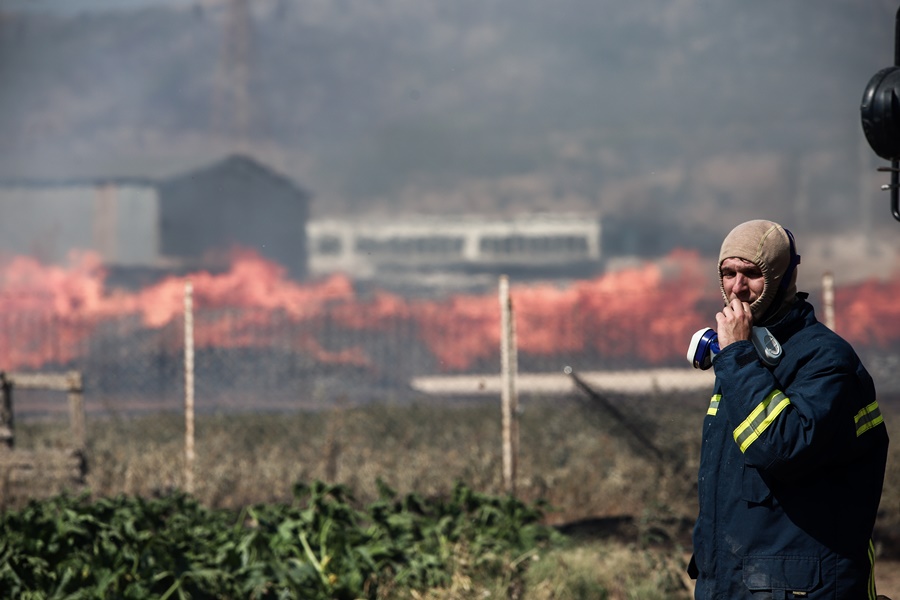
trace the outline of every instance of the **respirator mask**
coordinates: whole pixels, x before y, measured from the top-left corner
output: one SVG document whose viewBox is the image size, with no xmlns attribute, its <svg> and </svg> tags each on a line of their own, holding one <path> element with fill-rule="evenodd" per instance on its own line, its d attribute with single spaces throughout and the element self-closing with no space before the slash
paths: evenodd
<svg viewBox="0 0 900 600">
<path fill-rule="evenodd" d="M 687 353 L 687 359 L 695 369 L 707 370 L 712 366 L 714 358 L 720 351 L 717 332 L 711 328 L 707 327 L 696 332 L 692 338 Z M 762 362 L 770 367 L 776 366 L 782 357 L 782 347 L 776 338 L 764 327 L 753 326 L 751 330 L 751 340 Z"/>
</svg>

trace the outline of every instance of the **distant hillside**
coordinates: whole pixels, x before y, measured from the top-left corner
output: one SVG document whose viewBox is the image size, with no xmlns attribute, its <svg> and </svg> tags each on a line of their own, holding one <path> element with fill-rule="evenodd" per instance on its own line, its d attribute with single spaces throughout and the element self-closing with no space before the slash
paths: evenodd
<svg viewBox="0 0 900 600">
<path fill-rule="evenodd" d="M 766 215 L 829 231 L 877 227 L 883 215 L 874 158 L 862 145 L 857 109 L 864 85 L 875 72 L 892 61 L 895 3 L 886 1 L 826 0 L 817 3 L 684 0 L 676 3 L 604 0 L 456 0 L 452 3 L 403 0 L 255 1 L 247 14 L 229 13 L 226 2 L 198 1 L 197 5 L 129 11 L 52 14 L 0 9 L 0 177 L 113 174 L 148 175 L 181 171 L 238 149 L 249 149 L 315 193 L 317 215 L 350 211 L 487 212 L 500 214 L 539 209 L 600 210 L 652 231 L 677 230 L 683 243 L 691 231 L 718 230 L 739 218 Z M 860 210 L 859 196 L 872 188 L 878 216 Z"/>
</svg>

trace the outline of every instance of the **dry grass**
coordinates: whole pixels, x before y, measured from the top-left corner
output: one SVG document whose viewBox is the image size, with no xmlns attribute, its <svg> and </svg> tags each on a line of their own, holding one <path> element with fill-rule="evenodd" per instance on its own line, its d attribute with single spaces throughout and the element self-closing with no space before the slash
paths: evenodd
<svg viewBox="0 0 900 600">
<path fill-rule="evenodd" d="M 289 500 L 292 482 L 320 479 L 348 484 L 362 503 L 375 497 L 377 477 L 401 492 L 415 491 L 426 496 L 444 494 L 458 480 L 487 493 L 503 493 L 501 474 L 500 411 L 495 400 L 379 404 L 362 407 L 340 407 L 327 411 L 294 414 L 201 415 L 197 419 L 195 495 L 210 506 L 234 507 L 256 502 Z M 545 500 L 554 508 L 547 516 L 554 524 L 590 517 L 627 514 L 641 518 L 647 511 L 689 516 L 694 510 L 694 475 L 699 447 L 699 423 L 693 423 L 684 398 L 629 399 L 623 409 L 666 455 L 663 462 L 654 459 L 600 407 L 590 408 L 572 398 L 522 401 L 517 494 L 526 501 Z M 143 418 L 94 420 L 89 423 L 89 487 L 96 495 L 129 494 L 149 495 L 180 486 L 183 479 L 183 425 L 178 415 L 158 415 Z M 28 431 L 19 440 L 37 446 L 54 444 L 53 429 L 44 424 L 19 424 Z"/>
<path fill-rule="evenodd" d="M 586 598 L 607 598 L 611 600 L 686 600 L 692 596 L 692 585 L 681 576 L 687 566 L 680 555 L 657 550 L 604 542 L 593 542 L 554 551 L 536 561 L 530 568 L 528 574 L 528 599 L 533 600 L 580 600 Z"/>
</svg>

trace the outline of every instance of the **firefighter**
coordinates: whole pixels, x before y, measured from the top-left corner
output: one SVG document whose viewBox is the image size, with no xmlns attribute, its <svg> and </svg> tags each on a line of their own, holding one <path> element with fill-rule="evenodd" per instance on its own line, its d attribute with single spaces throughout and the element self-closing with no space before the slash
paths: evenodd
<svg viewBox="0 0 900 600">
<path fill-rule="evenodd" d="M 889 441 L 872 379 L 852 347 L 818 320 L 805 292 L 796 292 L 797 266 L 800 262 L 791 233 L 774 221 L 754 220 L 738 225 L 723 239 L 718 264 L 724 307 L 716 315 L 719 352 L 714 358 L 715 385 L 703 424 L 699 485 L 699 512 L 693 534 L 693 554 L 688 571 L 696 581 L 696 599 L 736 600 L 740 599 L 875 600 L 873 528 L 882 490 Z M 782 348 L 775 361 L 763 358 L 751 339 L 754 326 L 766 327 Z"/>
</svg>

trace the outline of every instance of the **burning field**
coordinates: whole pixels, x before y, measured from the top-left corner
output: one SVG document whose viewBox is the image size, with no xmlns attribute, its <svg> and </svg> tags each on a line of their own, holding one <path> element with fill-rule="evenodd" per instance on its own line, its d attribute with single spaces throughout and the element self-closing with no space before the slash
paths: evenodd
<svg viewBox="0 0 900 600">
<path fill-rule="evenodd" d="M 211 380 L 271 390 L 288 384 L 288 396 L 299 392 L 284 381 L 308 381 L 313 376 L 330 374 L 346 382 L 348 372 L 365 385 L 402 385 L 415 375 L 496 372 L 499 368 L 500 312 L 497 294 L 451 294 L 439 299 L 409 298 L 385 291 L 359 292 L 347 277 L 337 274 L 322 280 L 299 283 L 288 278 L 283 268 L 249 251 L 234 254 L 228 269 L 223 273 L 195 272 L 186 277 L 170 277 L 136 291 L 110 287 L 98 256 L 87 254 L 73 255 L 67 267 L 46 265 L 27 257 L 12 257 L 0 267 L 0 293 L 4 308 L 0 321 L 0 369 L 11 371 L 71 368 L 110 375 L 94 385 L 103 389 L 135 387 L 130 393 L 169 396 L 172 384 L 160 385 L 159 378 L 178 380 L 182 357 L 185 282 L 188 278 L 193 286 L 194 334 L 200 372 L 208 359 Z M 692 252 L 677 251 L 661 260 L 582 281 L 511 285 L 521 372 L 559 371 L 567 363 L 586 370 L 683 366 L 685 343 L 696 330 L 706 325 L 719 302 L 717 285 L 705 261 Z M 900 281 L 867 281 L 835 290 L 835 312 L 838 331 L 863 352 L 893 351 L 900 342 L 900 305 L 893 301 L 900 291 Z"/>
</svg>

